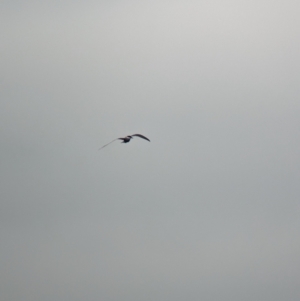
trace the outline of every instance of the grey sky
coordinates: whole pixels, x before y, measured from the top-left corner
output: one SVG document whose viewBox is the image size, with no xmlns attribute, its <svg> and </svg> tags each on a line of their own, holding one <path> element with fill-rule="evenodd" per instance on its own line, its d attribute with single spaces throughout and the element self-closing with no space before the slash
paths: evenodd
<svg viewBox="0 0 300 301">
<path fill-rule="evenodd" d="M 0 85 L 0 135 L 1 139 L 0 176 L 0 264 L 1 270 L 0 299 L 18 301 L 105 300 L 146 301 L 159 300 L 298 301 L 300 297 L 300 211 L 299 72 L 300 26 L 298 1 L 177 1 L 48 1 L 2 1 L 0 5 Z M 128 144 L 114 143 L 98 152 L 98 148 L 113 139 L 139 132 L 150 138 L 151 143 L 135 138 Z"/>
</svg>

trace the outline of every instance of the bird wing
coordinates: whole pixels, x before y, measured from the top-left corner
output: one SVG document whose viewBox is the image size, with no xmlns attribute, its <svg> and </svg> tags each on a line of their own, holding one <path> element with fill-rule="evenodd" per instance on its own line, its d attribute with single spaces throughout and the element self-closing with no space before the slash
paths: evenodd
<svg viewBox="0 0 300 301">
<path fill-rule="evenodd" d="M 150 142 L 150 140 L 146 137 L 140 134 L 134 134 L 130 136 L 136 136 L 144 139 Z"/>
<path fill-rule="evenodd" d="M 98 149 L 99 150 L 105 147 L 110 144 L 116 140 L 120 139 L 121 138 L 117 138 L 113 140 L 107 144 Z"/>
</svg>

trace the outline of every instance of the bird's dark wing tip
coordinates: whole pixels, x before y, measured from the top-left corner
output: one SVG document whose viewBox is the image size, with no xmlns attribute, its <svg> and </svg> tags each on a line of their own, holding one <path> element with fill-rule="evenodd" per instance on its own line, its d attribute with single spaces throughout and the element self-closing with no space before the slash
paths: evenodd
<svg viewBox="0 0 300 301">
<path fill-rule="evenodd" d="M 140 134 L 134 134 L 130 136 L 136 136 L 144 139 L 150 142 L 150 140 L 146 137 Z"/>
</svg>

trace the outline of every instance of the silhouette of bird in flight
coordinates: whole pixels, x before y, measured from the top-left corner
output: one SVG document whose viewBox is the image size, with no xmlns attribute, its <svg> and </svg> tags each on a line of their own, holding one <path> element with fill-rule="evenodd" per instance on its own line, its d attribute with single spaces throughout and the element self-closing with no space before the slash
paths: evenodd
<svg viewBox="0 0 300 301">
<path fill-rule="evenodd" d="M 137 137 L 139 137 L 146 140 L 150 142 L 150 140 L 146 137 L 140 134 L 132 134 L 134 135 L 129 135 L 125 137 L 117 138 L 113 140 L 107 144 L 103 146 L 100 148 L 99 149 L 99 150 L 105 147 L 113 142 L 117 140 L 123 140 L 122 144 L 123 143 L 127 143 L 130 142 L 131 139 L 136 136 Z"/>
</svg>

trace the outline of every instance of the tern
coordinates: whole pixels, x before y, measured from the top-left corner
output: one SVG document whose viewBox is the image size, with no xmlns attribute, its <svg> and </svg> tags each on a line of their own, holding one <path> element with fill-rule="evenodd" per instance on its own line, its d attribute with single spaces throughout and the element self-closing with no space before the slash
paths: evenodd
<svg viewBox="0 0 300 301">
<path fill-rule="evenodd" d="M 99 150 L 105 147 L 113 142 L 117 140 L 123 140 L 122 144 L 123 143 L 127 143 L 131 141 L 130 140 L 134 137 L 139 137 L 146 140 L 150 142 L 150 140 L 146 137 L 140 134 L 132 134 L 134 135 L 129 135 L 125 137 L 117 138 L 113 140 L 107 144 L 103 146 L 100 148 L 99 149 Z"/>
</svg>

